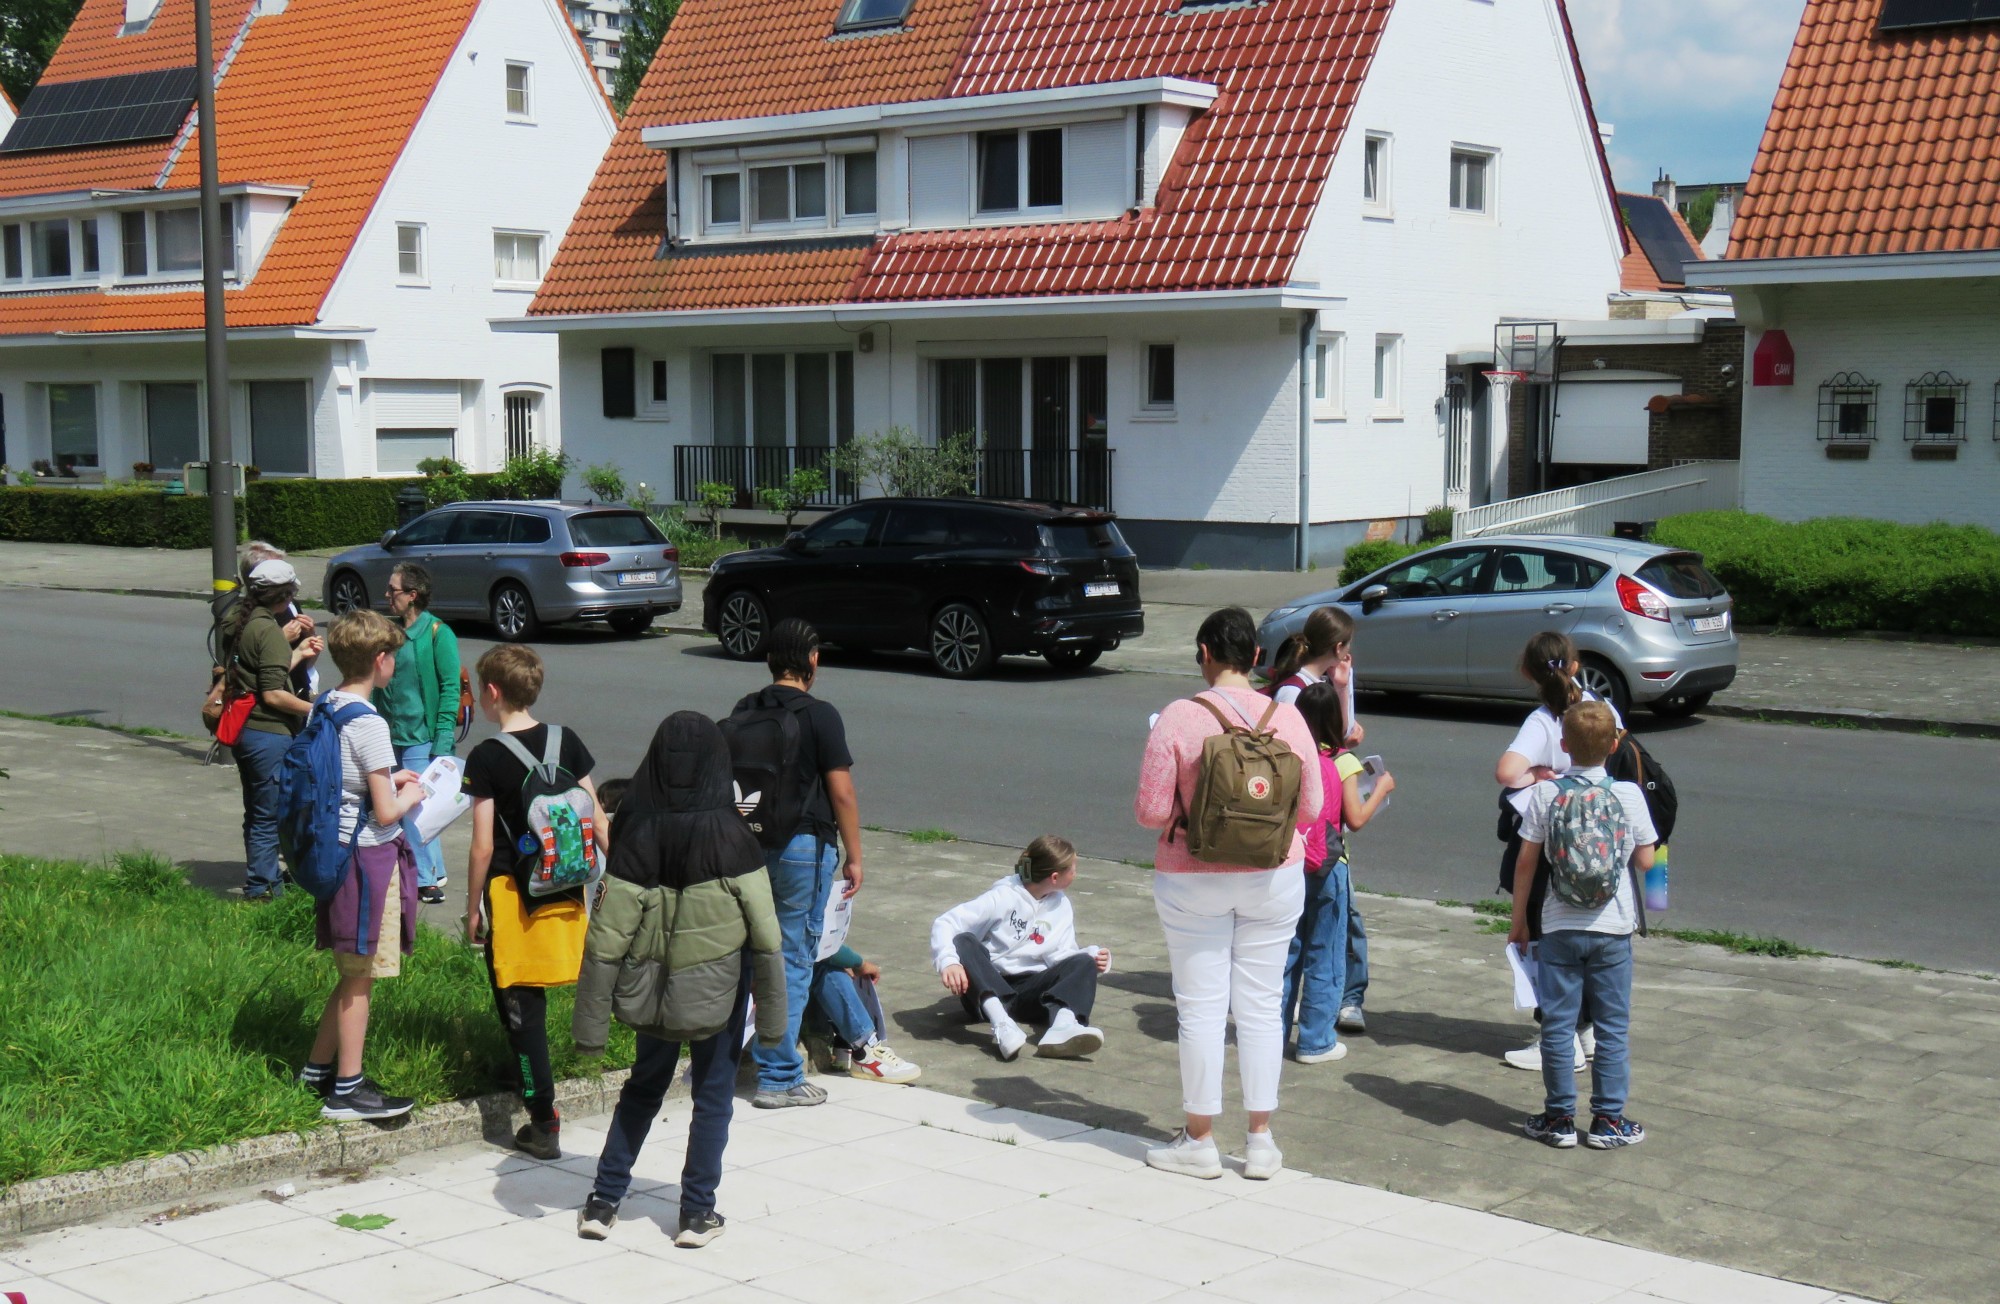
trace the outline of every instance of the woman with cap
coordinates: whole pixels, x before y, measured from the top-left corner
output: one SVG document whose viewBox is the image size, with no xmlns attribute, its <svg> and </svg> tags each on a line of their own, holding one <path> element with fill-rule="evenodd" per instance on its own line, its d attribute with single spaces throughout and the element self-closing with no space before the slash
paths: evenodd
<svg viewBox="0 0 2000 1304">
<path fill-rule="evenodd" d="M 278 773 L 286 750 L 312 708 L 310 702 L 293 691 L 292 670 L 320 653 L 322 640 L 314 634 L 293 647 L 285 635 L 286 614 L 298 592 L 298 575 L 287 560 L 267 560 L 252 568 L 244 600 L 248 612 L 225 654 L 226 671 L 240 690 L 254 693 L 257 697 L 234 749 L 244 803 L 243 831 L 246 860 L 245 900 L 269 900 L 282 889 L 278 855 L 279 803 Z"/>
</svg>

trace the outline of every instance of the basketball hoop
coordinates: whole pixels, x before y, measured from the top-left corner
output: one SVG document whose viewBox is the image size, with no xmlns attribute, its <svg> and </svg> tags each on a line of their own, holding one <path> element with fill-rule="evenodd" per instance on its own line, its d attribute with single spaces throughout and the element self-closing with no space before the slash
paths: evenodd
<svg viewBox="0 0 2000 1304">
<path fill-rule="evenodd" d="M 1489 370 L 1481 373 L 1490 385 L 1506 386 L 1522 381 L 1525 377 L 1525 373 L 1514 370 Z"/>
</svg>

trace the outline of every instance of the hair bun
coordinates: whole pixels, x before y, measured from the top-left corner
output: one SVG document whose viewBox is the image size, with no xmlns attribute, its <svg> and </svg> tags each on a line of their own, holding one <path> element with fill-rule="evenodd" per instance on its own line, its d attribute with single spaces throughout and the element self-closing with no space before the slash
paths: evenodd
<svg viewBox="0 0 2000 1304">
<path fill-rule="evenodd" d="M 1032 855 L 1025 850 L 1017 859 L 1014 866 L 1014 873 L 1021 882 L 1025 884 L 1032 883 L 1034 869 Z"/>
</svg>

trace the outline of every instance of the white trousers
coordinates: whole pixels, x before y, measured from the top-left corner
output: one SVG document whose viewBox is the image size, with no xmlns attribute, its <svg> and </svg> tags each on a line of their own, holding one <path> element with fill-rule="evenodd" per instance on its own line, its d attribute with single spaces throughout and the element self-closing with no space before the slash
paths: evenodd
<svg viewBox="0 0 2000 1304">
<path fill-rule="evenodd" d="M 1305 899 L 1302 866 L 1295 864 L 1274 870 L 1243 873 L 1154 873 L 1154 898 L 1168 947 L 1179 1020 L 1179 1049 L 1185 1113 L 1206 1116 L 1221 1114 L 1226 1025 L 1232 1013 L 1236 1024 L 1239 1067 L 1246 1112 L 1276 1110 L 1283 1051 L 1281 1008 L 1284 966 Z"/>
</svg>

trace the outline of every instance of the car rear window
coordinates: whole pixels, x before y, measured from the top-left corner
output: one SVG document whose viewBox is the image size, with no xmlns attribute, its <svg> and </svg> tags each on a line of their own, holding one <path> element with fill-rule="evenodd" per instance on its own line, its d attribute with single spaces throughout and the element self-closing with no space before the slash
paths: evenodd
<svg viewBox="0 0 2000 1304">
<path fill-rule="evenodd" d="M 1639 568 L 1637 577 L 1672 598 L 1689 599 L 1704 599 L 1723 595 L 1727 591 L 1704 566 L 1699 556 L 1692 554 L 1672 554 L 1653 559 Z"/>
<path fill-rule="evenodd" d="M 665 542 L 665 537 L 647 516 L 637 512 L 603 512 L 572 516 L 569 521 L 569 529 L 575 546 L 597 548 L 641 545 Z"/>
<path fill-rule="evenodd" d="M 1054 550 L 1060 558 L 1090 558 L 1124 549 L 1124 541 L 1115 524 L 1105 520 L 1104 522 L 1043 524 L 1040 528 L 1043 544 Z"/>
</svg>

